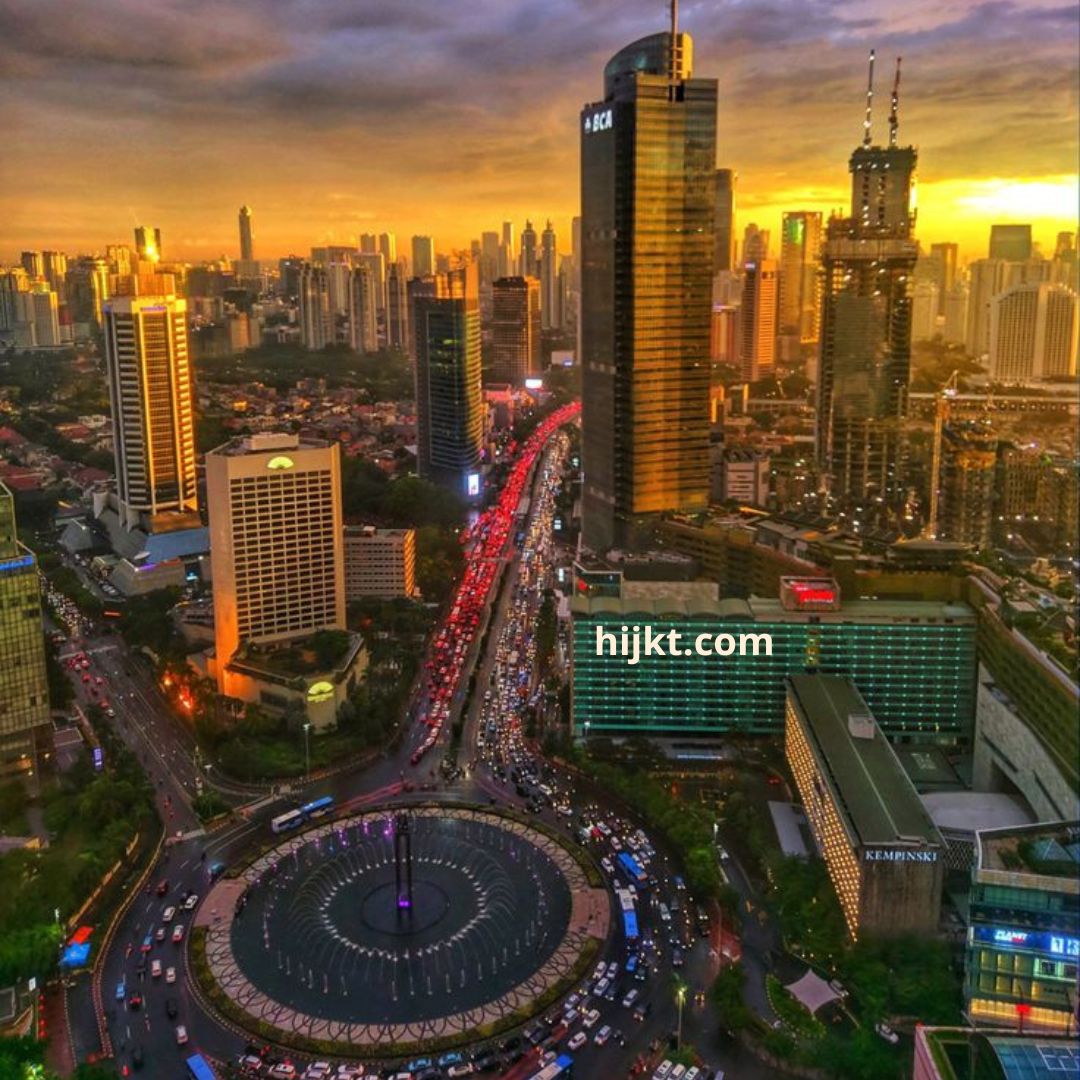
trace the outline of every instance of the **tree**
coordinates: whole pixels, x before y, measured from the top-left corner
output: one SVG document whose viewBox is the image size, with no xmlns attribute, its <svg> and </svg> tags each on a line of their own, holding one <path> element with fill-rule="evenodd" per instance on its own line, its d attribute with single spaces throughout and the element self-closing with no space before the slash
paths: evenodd
<svg viewBox="0 0 1080 1080">
<path fill-rule="evenodd" d="M 710 999 L 719 1012 L 722 1026 L 731 1031 L 738 1031 L 748 1026 L 751 1019 L 750 1012 L 744 1001 L 743 995 L 746 978 L 745 969 L 740 961 L 723 967 L 714 981 L 710 991 Z"/>
</svg>

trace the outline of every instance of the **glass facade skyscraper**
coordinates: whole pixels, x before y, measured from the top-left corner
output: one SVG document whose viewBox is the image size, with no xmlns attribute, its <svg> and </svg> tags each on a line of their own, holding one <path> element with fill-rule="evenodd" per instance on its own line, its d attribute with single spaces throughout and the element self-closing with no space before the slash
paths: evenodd
<svg viewBox="0 0 1080 1080">
<path fill-rule="evenodd" d="M 692 41 L 688 35 L 663 33 L 640 39 L 612 57 L 604 71 L 604 99 L 585 106 L 581 113 L 582 207 L 583 523 L 585 544 L 597 551 L 634 544 L 639 527 L 663 512 L 704 510 L 709 500 L 709 352 L 714 233 L 717 81 L 691 77 Z"/>
</svg>

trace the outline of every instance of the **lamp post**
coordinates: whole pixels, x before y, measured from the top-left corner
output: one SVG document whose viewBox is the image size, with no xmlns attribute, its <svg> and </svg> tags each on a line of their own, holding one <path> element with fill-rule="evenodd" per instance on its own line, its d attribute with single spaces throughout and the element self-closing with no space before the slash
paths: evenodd
<svg viewBox="0 0 1080 1080">
<path fill-rule="evenodd" d="M 305 781 L 310 773 L 310 760 L 309 737 L 311 726 L 310 721 L 304 721 L 303 726 L 305 749 Z"/>
<path fill-rule="evenodd" d="M 677 1038 L 676 1051 L 681 1050 L 683 1007 L 686 995 L 686 986 L 681 983 L 677 989 L 678 1018 L 677 1025 Z"/>
</svg>

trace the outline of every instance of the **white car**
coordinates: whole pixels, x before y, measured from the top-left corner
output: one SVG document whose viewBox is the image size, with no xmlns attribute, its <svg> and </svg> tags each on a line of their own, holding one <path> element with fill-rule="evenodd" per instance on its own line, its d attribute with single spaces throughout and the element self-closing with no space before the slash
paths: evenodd
<svg viewBox="0 0 1080 1080">
<path fill-rule="evenodd" d="M 173 943 L 179 943 L 183 940 L 184 934 L 184 924 L 177 924 L 174 928 L 172 934 L 172 939 Z"/>
<path fill-rule="evenodd" d="M 622 1001 L 623 1008 L 632 1008 L 634 1005 L 639 995 L 639 992 L 638 988 L 632 988 L 625 996 Z"/>
<path fill-rule="evenodd" d="M 571 1038 L 568 1044 L 569 1051 L 578 1051 L 587 1041 L 588 1037 L 585 1031 L 579 1031 Z"/>
<path fill-rule="evenodd" d="M 599 1010 L 594 1008 L 585 1013 L 583 1019 L 583 1026 L 587 1029 L 594 1027 L 599 1020 L 600 1016 Z"/>
<path fill-rule="evenodd" d="M 669 1080 L 683 1080 L 686 1072 L 686 1066 L 681 1064 L 677 1064 L 670 1073 Z"/>
<path fill-rule="evenodd" d="M 154 959 L 151 964 L 151 974 L 152 978 L 159 978 L 162 974 L 162 965 L 160 959 Z"/>
<path fill-rule="evenodd" d="M 199 900 L 198 894 L 191 894 L 183 903 L 183 908 L 188 911 L 193 910 L 196 906 Z"/>
<path fill-rule="evenodd" d="M 609 1039 L 612 1033 L 612 1030 L 610 1026 L 606 1025 L 601 1027 L 594 1037 L 594 1043 L 599 1046 L 603 1046 Z"/>
<path fill-rule="evenodd" d="M 287 1062 L 283 1062 L 275 1064 L 271 1068 L 266 1075 L 274 1080 L 293 1080 L 297 1075 L 295 1066 Z"/>
<path fill-rule="evenodd" d="M 165 908 L 162 918 L 163 923 L 167 924 L 171 923 L 176 914 L 176 910 L 175 906 L 169 906 Z"/>
<path fill-rule="evenodd" d="M 178 1025 L 175 1029 L 175 1036 L 177 1044 L 183 1046 L 188 1042 L 188 1034 L 184 1025 Z"/>
<path fill-rule="evenodd" d="M 303 1074 L 303 1080 L 328 1080 L 331 1074 L 332 1066 L 329 1062 L 318 1061 L 310 1064 Z"/>
<path fill-rule="evenodd" d="M 653 1075 L 653 1080 L 666 1080 L 673 1068 L 673 1061 L 666 1059 L 658 1066 Z"/>
<path fill-rule="evenodd" d="M 165 982 L 168 984 L 174 984 L 176 981 L 177 975 L 175 966 L 169 966 L 165 971 Z"/>
</svg>

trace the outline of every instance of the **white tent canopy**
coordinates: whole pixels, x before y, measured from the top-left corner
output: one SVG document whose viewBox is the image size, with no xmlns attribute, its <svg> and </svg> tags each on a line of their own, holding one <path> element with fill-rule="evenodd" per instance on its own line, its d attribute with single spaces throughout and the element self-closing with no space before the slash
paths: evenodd
<svg viewBox="0 0 1080 1080">
<path fill-rule="evenodd" d="M 840 996 L 831 987 L 826 981 L 809 969 L 806 973 L 798 980 L 786 986 L 787 990 L 812 1014 L 816 1013 L 820 1008 L 832 1001 L 838 1000 Z"/>
</svg>

